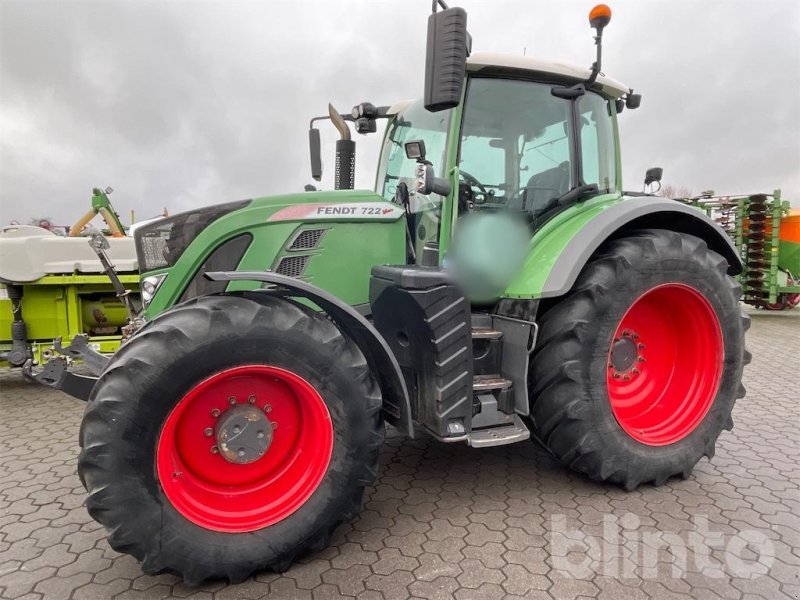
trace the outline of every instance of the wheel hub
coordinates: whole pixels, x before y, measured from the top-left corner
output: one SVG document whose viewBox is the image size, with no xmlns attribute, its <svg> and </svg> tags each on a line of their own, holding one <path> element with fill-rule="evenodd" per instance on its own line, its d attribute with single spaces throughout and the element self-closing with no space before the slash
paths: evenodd
<svg viewBox="0 0 800 600">
<path fill-rule="evenodd" d="M 642 353 L 646 346 L 641 340 L 639 335 L 636 331 L 625 329 L 615 338 L 610 350 L 608 366 L 612 379 L 622 379 L 628 382 L 632 378 L 640 374 L 641 364 L 647 360 Z"/>
<path fill-rule="evenodd" d="M 273 435 L 273 424 L 262 411 L 251 405 L 236 405 L 223 413 L 220 417 L 216 427 L 215 436 L 220 455 L 230 463 L 239 464 L 247 464 L 255 461 L 264 456 L 272 441 Z"/>
<path fill-rule="evenodd" d="M 628 337 L 624 337 L 615 341 L 612 347 L 610 359 L 611 365 L 617 372 L 624 372 L 629 370 L 635 364 L 637 357 L 637 349 L 633 340 Z"/>
</svg>

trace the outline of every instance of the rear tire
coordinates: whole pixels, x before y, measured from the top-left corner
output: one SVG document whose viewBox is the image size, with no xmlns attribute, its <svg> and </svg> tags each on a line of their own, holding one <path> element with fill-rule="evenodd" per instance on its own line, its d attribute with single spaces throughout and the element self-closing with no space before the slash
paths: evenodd
<svg viewBox="0 0 800 600">
<path fill-rule="evenodd" d="M 86 505 L 91 516 L 107 528 L 111 547 L 139 559 L 145 573 L 175 572 L 192 585 L 214 577 L 240 581 L 259 569 L 286 570 L 298 554 L 325 547 L 335 526 L 358 515 L 364 487 L 375 480 L 383 430 L 380 392 L 361 352 L 324 316 L 288 300 L 256 292 L 239 295 L 207 296 L 182 304 L 151 322 L 118 352 L 96 383 L 81 426 L 79 474 L 89 494 Z M 232 441 L 238 416 L 258 424 L 258 437 L 249 437 L 250 446 L 236 446 L 220 433 L 225 422 Z M 265 424 L 273 429 L 264 443 Z"/>
<path fill-rule="evenodd" d="M 660 485 L 675 474 L 687 477 L 701 456 L 713 457 L 715 443 L 722 430 L 733 428 L 731 414 L 735 400 L 746 394 L 741 382 L 742 369 L 750 357 L 744 346 L 744 334 L 750 323 L 739 307 L 740 286 L 727 274 L 728 262 L 695 236 L 662 230 L 643 230 L 607 243 L 584 268 L 570 294 L 546 311 L 540 320 L 539 337 L 530 368 L 531 414 L 535 434 L 560 461 L 594 480 L 615 482 L 630 490 L 647 481 Z"/>
</svg>

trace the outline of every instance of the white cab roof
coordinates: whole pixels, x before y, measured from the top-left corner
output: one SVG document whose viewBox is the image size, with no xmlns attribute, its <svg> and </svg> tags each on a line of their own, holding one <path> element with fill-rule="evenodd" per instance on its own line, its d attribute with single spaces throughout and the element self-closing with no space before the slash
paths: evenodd
<svg viewBox="0 0 800 600">
<path fill-rule="evenodd" d="M 535 74 L 541 74 L 567 78 L 577 81 L 587 79 L 591 73 L 590 68 L 577 66 L 564 63 L 547 61 L 532 57 L 495 53 L 473 53 L 467 60 L 467 71 L 479 71 L 483 69 L 494 68 L 523 70 Z M 628 91 L 628 87 L 616 80 L 602 74 L 598 76 L 597 81 L 606 93 L 614 97 L 619 97 Z"/>
</svg>

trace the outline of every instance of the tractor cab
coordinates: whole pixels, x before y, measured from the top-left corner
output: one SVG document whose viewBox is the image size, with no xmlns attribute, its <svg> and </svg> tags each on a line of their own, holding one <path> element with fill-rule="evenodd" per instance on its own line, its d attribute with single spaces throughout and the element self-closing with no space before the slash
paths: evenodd
<svg viewBox="0 0 800 600">
<path fill-rule="evenodd" d="M 386 199 L 407 206 L 417 264 L 431 259 L 427 249 L 438 246 L 442 214 L 456 219 L 470 212 L 508 211 L 524 217 L 534 230 L 570 203 L 605 194 L 621 194 L 621 183 L 616 118 L 619 100 L 629 89 L 610 78 L 600 77 L 595 91 L 588 91 L 569 99 L 555 93 L 588 78 L 590 71 L 530 58 L 478 53 L 467 60 L 463 97 L 455 107 L 431 113 L 422 99 L 393 106 L 387 112 L 393 116 L 385 136 L 376 181 L 376 191 Z M 424 195 L 417 185 L 419 164 L 427 164 L 434 174 L 443 174 L 453 184 Z M 452 211 L 441 210 L 451 204 Z"/>
<path fill-rule="evenodd" d="M 320 180 L 319 133 L 313 126 L 316 120 L 330 117 L 343 138 L 337 142 L 336 189 L 351 187 L 356 148 L 345 120 L 354 122 L 356 133 L 376 132 L 375 119 L 388 118 L 375 184 L 377 195 L 405 208 L 408 232 L 407 263 L 428 266 L 444 265 L 458 220 L 470 213 L 505 213 L 525 222 L 531 235 L 564 209 L 591 199 L 606 201 L 621 198 L 620 156 L 616 117 L 625 107 L 637 109 L 641 98 L 625 85 L 600 73 L 602 31 L 610 20 L 610 10 L 601 4 L 590 13 L 590 24 L 596 31 L 597 59 L 589 69 L 520 56 L 472 52 L 465 11 L 436 0 L 428 22 L 424 98 L 379 108 L 367 102 L 353 108 L 352 114 L 341 115 L 331 106 L 329 116 L 312 119 L 311 139 L 312 175 Z"/>
</svg>

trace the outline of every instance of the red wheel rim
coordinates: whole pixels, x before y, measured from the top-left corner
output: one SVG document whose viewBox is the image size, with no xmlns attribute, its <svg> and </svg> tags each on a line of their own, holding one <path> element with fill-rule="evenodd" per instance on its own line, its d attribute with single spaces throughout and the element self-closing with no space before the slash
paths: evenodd
<svg viewBox="0 0 800 600">
<path fill-rule="evenodd" d="M 329 412 L 319 393 L 303 378 L 287 370 L 271 366 L 249 365 L 227 369 L 204 380 L 188 392 L 171 411 L 165 422 L 158 440 L 156 461 L 159 480 L 166 496 L 174 508 L 188 520 L 207 529 L 224 532 L 249 532 L 268 526 L 285 518 L 301 507 L 319 485 L 327 470 L 333 448 L 333 429 Z M 236 463 L 225 457 L 228 448 L 227 437 L 219 437 L 230 428 L 221 426 L 242 411 L 258 430 L 259 440 L 267 433 L 269 445 L 248 457 L 246 464 Z"/>
<path fill-rule="evenodd" d="M 626 433 L 643 444 L 661 446 L 674 443 L 691 434 L 708 412 L 718 391 L 723 365 L 723 344 L 721 328 L 716 313 L 704 296 L 685 284 L 666 284 L 655 287 L 638 298 L 623 316 L 612 341 L 608 356 L 607 379 L 608 395 L 615 418 Z"/>
</svg>

